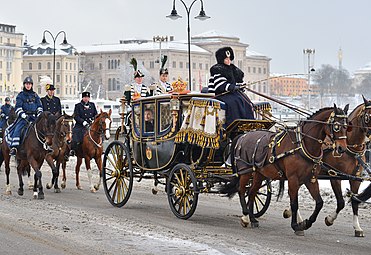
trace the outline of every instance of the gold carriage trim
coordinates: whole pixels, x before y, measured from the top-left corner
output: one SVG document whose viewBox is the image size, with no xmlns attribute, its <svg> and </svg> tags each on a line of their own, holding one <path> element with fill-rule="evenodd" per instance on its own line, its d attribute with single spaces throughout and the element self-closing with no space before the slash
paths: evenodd
<svg viewBox="0 0 371 255">
<path fill-rule="evenodd" d="M 225 120 L 225 112 L 221 108 L 221 102 L 213 99 L 196 98 L 192 98 L 188 107 L 185 118 L 179 131 L 175 137 L 175 142 L 178 143 L 187 142 L 191 144 L 195 144 L 201 147 L 205 147 L 209 148 L 218 149 L 220 146 L 219 142 L 222 126 Z"/>
</svg>

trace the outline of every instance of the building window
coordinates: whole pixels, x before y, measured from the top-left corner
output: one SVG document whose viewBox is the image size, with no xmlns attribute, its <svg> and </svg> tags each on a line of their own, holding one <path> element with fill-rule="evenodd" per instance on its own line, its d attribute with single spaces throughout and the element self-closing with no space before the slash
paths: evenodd
<svg viewBox="0 0 371 255">
<path fill-rule="evenodd" d="M 56 65 L 56 69 L 59 70 L 60 68 L 60 62 L 57 62 Z"/>
<path fill-rule="evenodd" d="M 70 70 L 72 70 L 72 63 L 70 63 Z"/>
<path fill-rule="evenodd" d="M 56 75 L 56 79 L 57 81 L 55 82 L 60 82 L 60 75 Z"/>
<path fill-rule="evenodd" d="M 176 61 L 173 61 L 172 64 L 172 68 L 176 68 Z"/>
<path fill-rule="evenodd" d="M 74 70 L 76 70 L 76 63 L 74 63 Z"/>
<path fill-rule="evenodd" d="M 67 96 L 68 92 L 68 88 L 65 88 L 65 93 Z"/>
<path fill-rule="evenodd" d="M 109 63 L 111 63 L 109 59 L 108 62 L 108 69 L 111 69 L 111 64 Z"/>
<path fill-rule="evenodd" d="M 120 67 L 120 60 L 118 60 L 117 63 L 118 67 Z"/>
<path fill-rule="evenodd" d="M 41 70 L 42 69 L 42 65 L 40 61 L 38 64 L 38 70 Z"/>
<path fill-rule="evenodd" d="M 192 63 L 192 68 L 195 69 L 196 69 L 196 63 Z"/>
<path fill-rule="evenodd" d="M 199 63 L 199 69 L 202 70 L 202 63 Z"/>
<path fill-rule="evenodd" d="M 179 68 L 183 68 L 183 62 L 179 62 Z"/>
<path fill-rule="evenodd" d="M 72 88 L 70 86 L 69 91 L 69 93 L 72 94 Z"/>
<path fill-rule="evenodd" d="M 112 82 L 110 77 L 108 80 L 108 91 L 111 91 L 112 89 L 112 83 L 111 85 Z"/>
<path fill-rule="evenodd" d="M 258 68 L 258 73 L 261 74 L 261 67 Z"/>
<path fill-rule="evenodd" d="M 248 67 L 248 73 L 251 73 L 251 69 L 252 68 Z"/>
<path fill-rule="evenodd" d="M 115 69 L 117 69 L 117 60 L 115 60 L 114 63 Z"/>
<path fill-rule="evenodd" d="M 51 68 L 51 63 L 49 62 L 47 62 L 47 69 L 50 70 Z"/>
<path fill-rule="evenodd" d="M 115 91 L 116 89 L 116 80 L 117 79 L 113 78 L 112 83 L 112 90 Z"/>
<path fill-rule="evenodd" d="M 60 94 L 60 89 L 58 87 L 56 90 L 56 94 Z"/>
<path fill-rule="evenodd" d="M 150 69 L 153 69 L 154 67 L 154 61 L 150 61 Z"/>
<path fill-rule="evenodd" d="M 72 75 L 71 76 L 70 74 L 69 79 L 70 77 L 69 82 L 72 83 Z"/>
<path fill-rule="evenodd" d="M 29 70 L 32 70 L 32 63 L 29 63 Z"/>
<path fill-rule="evenodd" d="M 266 68 L 263 68 L 263 73 L 266 74 Z"/>
<path fill-rule="evenodd" d="M 253 73 L 256 73 L 256 67 L 253 67 Z"/>
<path fill-rule="evenodd" d="M 186 68 L 189 68 L 189 62 L 186 62 Z"/>
<path fill-rule="evenodd" d="M 102 63 L 99 63 L 99 70 L 102 70 Z"/>
</svg>

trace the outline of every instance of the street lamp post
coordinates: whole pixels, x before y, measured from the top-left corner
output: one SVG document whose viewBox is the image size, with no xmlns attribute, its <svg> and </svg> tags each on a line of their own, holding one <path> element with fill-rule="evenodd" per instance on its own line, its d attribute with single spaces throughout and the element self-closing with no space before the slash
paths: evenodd
<svg viewBox="0 0 371 255">
<path fill-rule="evenodd" d="M 315 52 L 315 49 L 311 49 L 307 48 L 309 49 L 303 49 L 303 52 L 304 56 L 307 55 L 308 73 L 308 108 L 310 111 L 310 101 L 311 95 L 310 84 L 311 72 L 313 72 L 316 70 L 313 67 L 313 60 L 311 64 L 311 56 L 315 57 L 314 56 Z"/>
<path fill-rule="evenodd" d="M 63 33 L 64 34 L 64 38 L 62 43 L 60 44 L 63 46 L 67 46 L 69 45 L 66 39 L 66 33 L 63 31 L 58 32 L 55 37 L 49 30 L 44 30 L 43 34 L 43 38 L 41 44 L 42 45 L 46 45 L 50 44 L 46 41 L 45 34 L 47 33 L 52 37 L 53 43 L 53 81 L 54 85 L 56 85 L 55 74 L 55 55 L 56 49 L 55 47 L 56 41 L 59 35 Z"/>
<path fill-rule="evenodd" d="M 191 76 L 191 62 L 190 43 L 190 12 L 192 7 L 197 0 L 193 0 L 189 7 L 187 6 L 183 0 L 180 0 L 184 7 L 185 7 L 187 15 L 187 25 L 188 23 L 187 29 L 188 35 L 188 58 L 189 78 L 188 82 L 189 86 L 189 90 L 190 88 L 192 91 L 191 84 L 192 81 Z M 201 9 L 199 15 L 195 17 L 195 19 L 204 20 L 205 20 L 211 17 L 206 15 L 204 10 L 203 7 L 203 0 L 199 0 L 201 1 Z M 170 15 L 166 16 L 168 18 L 175 20 L 182 17 L 183 16 L 178 15 L 176 10 L 175 7 L 175 0 L 173 0 L 173 10 L 172 10 Z"/>
<path fill-rule="evenodd" d="M 159 42 L 159 63 L 161 68 L 161 65 L 162 55 L 161 51 L 162 47 L 161 49 L 161 43 L 166 41 L 166 42 L 168 41 L 168 37 L 167 36 L 163 37 L 165 36 L 154 36 L 153 38 L 153 42 Z"/>
</svg>

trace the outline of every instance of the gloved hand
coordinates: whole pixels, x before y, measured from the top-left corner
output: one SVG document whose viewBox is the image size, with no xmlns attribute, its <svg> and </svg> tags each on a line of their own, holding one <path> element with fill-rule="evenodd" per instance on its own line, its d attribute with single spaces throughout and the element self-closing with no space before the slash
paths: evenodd
<svg viewBox="0 0 371 255">
<path fill-rule="evenodd" d="M 27 117 L 27 114 L 25 113 L 21 113 L 20 117 L 24 119 L 28 118 Z"/>
<path fill-rule="evenodd" d="M 2 112 L 0 115 L 1 118 L 4 118 L 5 116 L 4 112 L 3 114 Z"/>
<path fill-rule="evenodd" d="M 237 91 L 240 90 L 240 84 L 235 84 L 234 89 L 233 87 L 233 91 Z"/>
<path fill-rule="evenodd" d="M 88 128 L 89 127 L 89 123 L 87 121 L 83 121 L 83 123 L 82 123 L 84 127 Z"/>
</svg>

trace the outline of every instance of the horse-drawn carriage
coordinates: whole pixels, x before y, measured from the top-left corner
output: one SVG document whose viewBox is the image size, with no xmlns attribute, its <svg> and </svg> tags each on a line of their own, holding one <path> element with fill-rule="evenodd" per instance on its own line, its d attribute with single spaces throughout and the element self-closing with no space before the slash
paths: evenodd
<svg viewBox="0 0 371 255">
<path fill-rule="evenodd" d="M 163 184 L 167 193 L 170 207 L 172 211 L 178 218 L 187 219 L 192 216 L 196 209 L 199 193 L 217 193 L 217 186 L 230 180 L 236 174 L 231 165 L 229 157 L 232 139 L 238 135 L 251 130 L 271 128 L 275 123 L 263 118 L 262 112 L 270 114 L 270 103 L 259 103 L 255 105 L 256 120 L 236 120 L 226 128 L 223 124 L 225 116 L 224 103 L 213 98 L 215 94 L 201 93 L 190 93 L 188 94 L 168 94 L 138 99 L 132 103 L 130 113 L 126 111 L 128 107 L 123 99 L 122 128 L 117 129 L 115 141 L 111 142 L 106 149 L 103 161 L 103 184 L 107 198 L 112 205 L 122 207 L 128 202 L 133 186 L 133 179 L 153 178 L 155 186 Z M 269 205 L 271 197 L 271 188 L 269 179 L 265 181 L 256 200 L 255 215 L 260 216 L 265 212 Z M 153 119 L 149 118 L 153 114 Z"/>
</svg>

